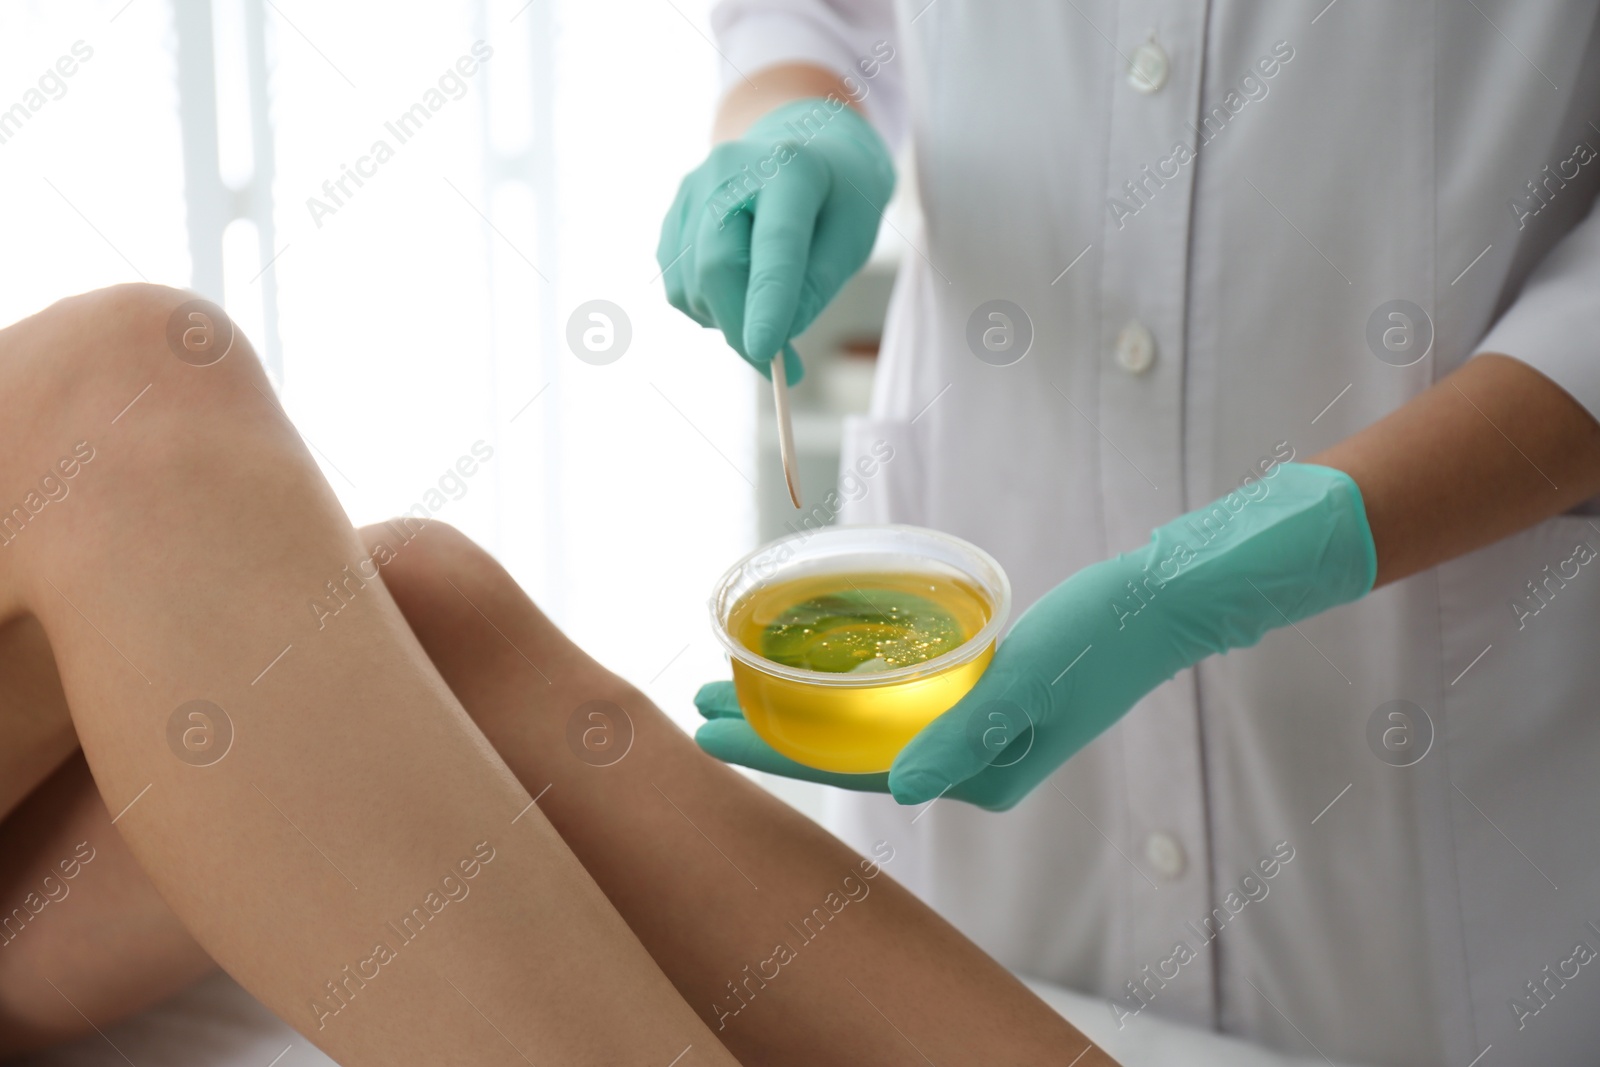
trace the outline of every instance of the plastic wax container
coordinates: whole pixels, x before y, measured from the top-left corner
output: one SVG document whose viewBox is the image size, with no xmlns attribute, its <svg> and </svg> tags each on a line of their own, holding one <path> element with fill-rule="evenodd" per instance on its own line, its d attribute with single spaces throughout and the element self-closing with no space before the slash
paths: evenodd
<svg viewBox="0 0 1600 1067">
<path fill-rule="evenodd" d="M 717 583 L 709 603 L 714 631 L 730 655 L 738 701 L 754 731 L 777 751 L 812 768 L 841 773 L 887 772 L 899 751 L 926 725 L 956 704 L 987 668 L 1011 607 L 1010 583 L 1000 565 L 986 552 L 955 536 L 908 525 L 834 526 L 798 532 L 765 545 L 738 561 Z M 924 662 L 872 673 L 830 673 L 793 667 L 768 660 L 739 641 L 729 628 L 730 617 L 745 599 L 766 585 L 839 573 L 854 576 L 888 573 L 929 575 L 962 580 L 988 600 L 987 622 L 958 647 Z"/>
</svg>

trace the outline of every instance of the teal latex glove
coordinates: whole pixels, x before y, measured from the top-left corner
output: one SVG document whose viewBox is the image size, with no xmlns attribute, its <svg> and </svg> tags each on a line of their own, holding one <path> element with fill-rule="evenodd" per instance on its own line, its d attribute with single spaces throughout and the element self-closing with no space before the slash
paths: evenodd
<svg viewBox="0 0 1600 1067">
<path fill-rule="evenodd" d="M 670 303 L 702 325 L 720 329 L 731 347 L 770 378 L 770 361 L 789 340 L 803 331 L 869 256 L 895 180 L 892 161 L 881 137 L 856 110 L 838 99 L 793 101 L 761 117 L 741 138 L 716 145 L 705 161 L 685 178 L 664 221 L 657 253 Z M 790 349 L 784 353 L 788 382 L 800 381 L 799 358 Z"/>
<path fill-rule="evenodd" d="M 1372 589 L 1377 558 L 1359 489 L 1345 473 L 1327 467 L 1289 463 L 1259 482 L 1157 529 L 1146 546 L 1080 570 L 1049 592 L 1020 617 L 971 693 L 911 740 L 885 775 L 845 775 L 814 771 L 771 750 L 743 721 L 730 682 L 714 682 L 697 693 L 696 704 L 708 720 L 696 735 L 701 748 L 720 759 L 780 774 L 854 789 L 891 792 L 900 803 L 919 804 L 946 795 L 995 810 L 1007 810 L 1158 685 L 1207 656 L 1254 644 L 1267 632 L 1359 598 Z"/>
</svg>

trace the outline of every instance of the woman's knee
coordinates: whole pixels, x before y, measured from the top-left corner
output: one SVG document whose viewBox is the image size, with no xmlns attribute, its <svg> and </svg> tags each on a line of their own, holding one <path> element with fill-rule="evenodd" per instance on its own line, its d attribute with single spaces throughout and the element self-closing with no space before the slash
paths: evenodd
<svg viewBox="0 0 1600 1067">
<path fill-rule="evenodd" d="M 53 449 L 64 439 L 108 440 L 119 431 L 148 440 L 154 431 L 182 426 L 188 433 L 241 425 L 238 414 L 254 410 L 282 420 L 268 382 L 247 340 L 220 308 L 188 291 L 137 282 L 68 297 L 0 332 L 0 390 L 24 426 L 11 428 L 19 441 L 48 441 Z"/>
<path fill-rule="evenodd" d="M 0 332 L 0 400 L 14 415 L 1 427 L 0 508 L 24 525 L 51 501 L 93 481 L 99 504 L 112 509 L 132 503 L 150 507 L 187 489 L 201 489 L 224 480 L 274 487 L 287 476 L 302 481 L 314 466 L 273 396 L 270 385 L 246 339 L 217 307 L 188 292 L 156 285 L 132 283 L 70 297 Z"/>
<path fill-rule="evenodd" d="M 505 635 L 505 626 L 530 627 L 533 640 L 555 640 L 560 634 L 493 556 L 461 531 L 441 521 L 403 517 L 363 529 L 359 534 L 372 562 L 377 565 L 384 582 L 418 637 L 432 640 L 466 631 Z"/>
<path fill-rule="evenodd" d="M 459 595 L 469 589 L 480 590 L 488 583 L 494 583 L 503 573 L 490 554 L 458 529 L 442 521 L 406 515 L 362 528 L 359 536 L 372 561 L 379 569 L 385 584 L 405 609 L 410 604 Z"/>
<path fill-rule="evenodd" d="M 0 331 L 0 368 L 8 387 L 61 398 L 67 385 L 94 387 L 123 372 L 133 376 L 146 375 L 160 369 L 159 363 L 180 361 L 166 342 L 169 320 L 184 317 L 179 309 L 199 301 L 196 294 L 160 285 L 132 282 L 67 297 Z M 210 336 L 229 338 L 237 331 L 210 315 Z M 199 341 L 202 331 L 190 333 L 190 342 Z"/>
<path fill-rule="evenodd" d="M 631 706 L 642 697 L 575 645 L 536 605 L 491 554 L 460 531 L 444 523 L 401 518 L 360 530 L 361 541 L 412 631 L 474 720 L 482 727 L 490 716 L 508 710 L 502 699 L 506 685 L 526 685 L 534 704 L 517 704 L 515 709 L 552 708 L 567 710 L 588 699 L 599 698 Z"/>
</svg>

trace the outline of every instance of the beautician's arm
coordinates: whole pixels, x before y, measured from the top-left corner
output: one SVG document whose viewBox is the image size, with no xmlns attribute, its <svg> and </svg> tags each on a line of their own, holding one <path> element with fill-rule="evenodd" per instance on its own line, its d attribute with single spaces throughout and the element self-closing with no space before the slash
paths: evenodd
<svg viewBox="0 0 1600 1067">
<path fill-rule="evenodd" d="M 1302 463 L 1283 464 L 1272 476 L 1269 508 L 1248 506 L 1268 496 L 1233 494 L 1154 530 L 1149 543 L 1070 574 L 1019 618 L 974 689 L 908 743 L 887 775 L 825 776 L 822 780 L 849 788 L 889 791 L 904 805 L 946 796 L 994 809 L 1010 808 L 1156 686 L 1210 655 L 1255 644 L 1266 632 L 1359 598 L 1367 591 L 1492 543 L 1600 493 L 1600 424 L 1568 393 L 1533 368 L 1506 355 L 1488 354 L 1473 359 L 1386 418 Z M 696 736 L 702 747 L 725 760 L 806 779 L 823 776 L 772 751 L 743 721 L 731 683 L 704 686 L 695 701 L 709 720 Z M 989 729 L 996 714 L 1012 714 L 1013 729 Z"/>
<path fill-rule="evenodd" d="M 802 99 L 825 98 L 832 94 L 845 101 L 853 101 L 854 96 L 835 73 L 821 67 L 800 63 L 776 65 L 756 72 L 750 81 L 736 84 L 725 94 L 717 113 L 713 130 L 713 141 L 720 142 L 741 136 L 756 120 L 783 104 Z"/>
<path fill-rule="evenodd" d="M 1600 492 L 1600 425 L 1572 396 L 1532 367 L 1506 355 L 1486 354 L 1473 359 L 1388 416 L 1308 460 L 1347 472 L 1360 489 L 1376 550 L 1378 586 L 1395 581 L 1494 542 L 1559 513 Z"/>
</svg>

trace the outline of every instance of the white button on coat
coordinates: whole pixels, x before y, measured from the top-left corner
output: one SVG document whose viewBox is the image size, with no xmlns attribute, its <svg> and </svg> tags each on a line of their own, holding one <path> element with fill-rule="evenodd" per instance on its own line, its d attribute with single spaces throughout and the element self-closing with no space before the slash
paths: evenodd
<svg viewBox="0 0 1600 1067">
<path fill-rule="evenodd" d="M 1166 83 L 1170 68 L 1168 56 L 1161 46 L 1152 38 L 1136 48 L 1129 56 L 1130 64 L 1127 77 L 1130 85 L 1138 91 L 1147 94 L 1159 91 Z"/>
<path fill-rule="evenodd" d="M 1115 360 L 1121 368 L 1133 375 L 1143 375 L 1152 365 L 1155 358 L 1155 343 L 1153 335 L 1142 323 L 1133 320 L 1118 333 L 1114 346 Z"/>
<path fill-rule="evenodd" d="M 1145 842 L 1145 857 L 1154 871 L 1163 878 L 1170 880 L 1176 879 L 1182 875 L 1186 869 L 1186 856 L 1182 846 L 1172 835 L 1162 831 L 1151 832 Z"/>
</svg>

